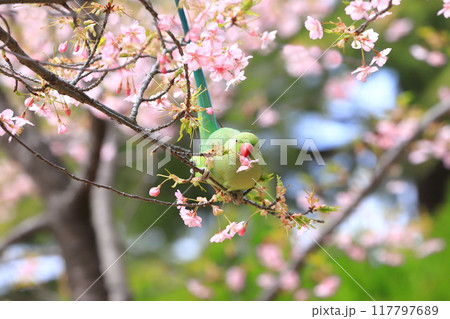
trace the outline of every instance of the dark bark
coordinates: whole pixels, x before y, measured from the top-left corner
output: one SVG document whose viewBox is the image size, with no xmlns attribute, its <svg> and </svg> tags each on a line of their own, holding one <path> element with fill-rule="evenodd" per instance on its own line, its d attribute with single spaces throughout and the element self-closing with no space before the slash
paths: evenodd
<svg viewBox="0 0 450 319">
<path fill-rule="evenodd" d="M 418 187 L 419 195 L 419 199 L 420 205 L 424 205 L 429 212 L 431 213 L 435 212 L 436 208 L 443 204 L 446 199 L 447 193 L 447 186 L 450 176 L 450 171 L 444 167 L 443 163 L 439 162 L 431 171 L 431 172 L 420 181 Z"/>
<path fill-rule="evenodd" d="M 65 260 L 71 294 L 72 299 L 78 299 L 88 288 L 89 289 L 79 300 L 107 300 L 107 293 L 101 275 L 95 234 L 91 222 L 90 187 L 84 184 L 75 182 L 62 173 L 46 165 L 37 159 L 15 142 L 8 143 L 6 137 L 1 137 L 0 143 L 10 157 L 22 166 L 24 170 L 32 177 L 46 203 L 47 219 L 49 223 L 48 228 L 55 236 L 61 248 L 61 254 Z M 92 128 L 91 149 L 89 161 L 83 170 L 85 174 L 94 179 L 98 166 L 98 160 L 105 129 L 105 124 L 99 120 L 94 119 Z M 21 139 L 35 150 L 53 162 L 60 165 L 61 161 L 51 153 L 45 139 L 36 128 L 30 128 L 21 135 Z M 0 112 L 9 106 L 6 96 L 0 91 Z M 94 282 L 97 282 L 90 288 Z"/>
<path fill-rule="evenodd" d="M 85 185 L 85 190 L 74 196 L 70 190 L 62 194 L 55 193 L 49 200 L 48 206 L 53 213 L 51 217 L 51 227 L 60 245 L 62 254 L 66 264 L 66 269 L 68 276 L 72 299 L 87 300 L 107 300 L 107 295 L 103 280 L 101 277 L 98 254 L 95 235 L 91 222 L 91 214 L 89 194 L 89 189 Z"/>
</svg>

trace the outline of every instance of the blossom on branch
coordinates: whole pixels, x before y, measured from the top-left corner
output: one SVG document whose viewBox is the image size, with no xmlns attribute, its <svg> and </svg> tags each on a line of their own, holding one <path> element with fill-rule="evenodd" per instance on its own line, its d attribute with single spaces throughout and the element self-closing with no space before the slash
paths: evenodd
<svg viewBox="0 0 450 319">
<path fill-rule="evenodd" d="M 386 62 L 388 58 L 387 59 L 387 55 L 391 52 L 392 48 L 388 48 L 376 53 L 376 55 L 372 60 L 370 64 L 371 65 L 373 65 L 375 63 L 380 67 L 382 67 Z"/>
<path fill-rule="evenodd" d="M 306 22 L 305 21 L 305 26 L 308 31 L 310 31 L 310 38 L 314 40 L 317 39 L 321 39 L 323 36 L 323 28 L 321 24 L 318 20 L 313 18 L 310 16 L 308 16 Z"/>
<path fill-rule="evenodd" d="M 443 7 L 442 9 L 438 11 L 437 15 L 441 15 L 442 14 L 445 18 L 449 18 L 450 16 L 450 0 L 443 0 Z"/>
<path fill-rule="evenodd" d="M 351 19 L 355 20 L 359 20 L 368 17 L 368 13 L 372 8 L 371 3 L 361 0 L 357 0 L 350 2 L 350 3 L 345 9 L 345 13 L 351 17 Z"/>
<path fill-rule="evenodd" d="M 352 74 L 356 74 L 356 78 L 361 81 L 364 82 L 366 81 L 366 77 L 370 74 L 375 72 L 379 69 L 376 67 L 366 66 L 365 66 L 358 67 L 358 68 L 352 72 Z"/>
</svg>

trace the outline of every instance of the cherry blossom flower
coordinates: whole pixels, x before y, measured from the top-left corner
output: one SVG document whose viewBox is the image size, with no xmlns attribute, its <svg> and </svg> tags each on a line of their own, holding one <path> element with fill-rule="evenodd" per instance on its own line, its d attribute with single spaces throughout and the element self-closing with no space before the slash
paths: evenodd
<svg viewBox="0 0 450 319">
<path fill-rule="evenodd" d="M 24 126 L 28 124 L 34 126 L 34 124 L 22 117 L 18 117 L 14 116 L 14 112 L 10 109 L 6 109 L 0 113 L 0 122 L 2 122 L 5 128 L 13 135 L 19 135 L 22 131 Z M 6 133 L 3 128 L 0 127 L 0 136 L 2 136 Z M 12 139 L 11 135 L 8 140 L 10 142 Z"/>
<path fill-rule="evenodd" d="M 67 126 L 62 122 L 60 121 L 58 125 L 58 129 L 57 133 L 61 135 L 62 134 L 66 133 L 68 130 Z"/>
<path fill-rule="evenodd" d="M 117 60 L 118 58 L 120 53 L 120 49 L 118 45 L 117 41 L 112 33 L 106 33 L 105 38 L 105 44 L 102 50 L 101 49 L 102 60 L 109 66 L 118 64 Z"/>
<path fill-rule="evenodd" d="M 306 22 L 305 20 L 305 25 L 306 29 L 311 33 L 309 35 L 311 39 L 315 40 L 316 39 L 321 39 L 323 36 L 323 28 L 321 24 L 317 19 L 313 18 L 310 16 L 308 16 Z"/>
<path fill-rule="evenodd" d="M 86 48 L 83 48 L 77 51 L 74 51 L 73 54 L 75 56 L 81 57 L 83 59 L 87 59 L 89 56 L 89 54 Z"/>
<path fill-rule="evenodd" d="M 412 31 L 414 25 L 411 19 L 409 18 L 401 18 L 390 23 L 389 27 L 386 30 L 384 34 L 385 40 L 389 42 L 395 42 L 397 41 L 408 34 Z"/>
<path fill-rule="evenodd" d="M 292 270 L 287 270 L 289 271 L 283 272 L 280 276 L 280 285 L 281 289 L 288 291 L 292 291 L 295 290 L 298 286 L 300 282 L 300 280 L 299 276 L 296 272 Z"/>
<path fill-rule="evenodd" d="M 366 135 L 365 139 L 368 143 L 373 144 L 383 149 L 387 149 L 391 148 L 401 142 L 412 136 L 418 124 L 418 120 L 415 118 L 407 118 L 399 123 L 395 123 L 385 120 L 378 122 L 376 126 L 376 134 L 370 133 Z"/>
<path fill-rule="evenodd" d="M 425 60 L 428 64 L 434 67 L 440 67 L 446 64 L 447 60 L 447 58 L 445 54 L 439 51 L 430 51 Z"/>
<path fill-rule="evenodd" d="M 213 292 L 211 288 L 207 287 L 201 283 L 196 279 L 190 279 L 187 284 L 187 288 L 192 294 L 198 298 L 203 299 L 209 299 L 213 296 Z"/>
<path fill-rule="evenodd" d="M 232 79 L 228 81 L 227 82 L 226 88 L 225 91 L 227 91 L 231 85 L 235 85 L 243 81 L 247 78 L 244 74 L 244 71 L 239 71 L 237 74 L 233 75 Z"/>
<path fill-rule="evenodd" d="M 260 244 L 257 249 L 257 254 L 260 261 L 263 266 L 271 270 L 280 271 L 285 267 L 285 262 L 282 255 L 281 249 L 277 245 L 273 244 Z"/>
<path fill-rule="evenodd" d="M 130 27 L 126 28 L 122 27 L 122 31 L 124 35 L 123 39 L 123 43 L 124 42 L 128 44 L 136 44 L 140 45 L 144 43 L 146 39 L 145 29 L 141 26 L 140 27 L 137 21 L 135 21 Z"/>
<path fill-rule="evenodd" d="M 68 42 L 66 41 L 62 43 L 58 46 L 58 50 L 60 53 L 64 53 L 67 50 L 68 46 Z"/>
<path fill-rule="evenodd" d="M 373 65 L 375 63 L 380 67 L 381 67 L 385 64 L 387 60 L 387 56 L 391 51 L 393 49 L 389 48 L 388 48 L 376 53 L 376 55 L 372 60 L 370 64 L 371 65 Z"/>
<path fill-rule="evenodd" d="M 289 45 L 291 44 L 283 46 L 283 56 L 285 63 L 285 68 L 290 75 L 296 77 L 307 75 L 320 75 L 322 72 L 322 66 L 318 63 L 318 59 L 322 52 L 321 49 L 315 46 L 309 48 L 299 45 Z"/>
<path fill-rule="evenodd" d="M 263 32 L 262 36 L 261 37 L 261 50 L 263 50 L 267 48 L 269 43 L 270 43 L 275 40 L 277 31 L 276 30 L 269 32 L 267 31 Z"/>
<path fill-rule="evenodd" d="M 428 57 L 429 53 L 429 51 L 424 47 L 420 45 L 416 44 L 415 44 L 411 46 L 409 50 L 410 53 L 415 59 L 420 60 L 424 60 Z"/>
<path fill-rule="evenodd" d="M 357 0 L 350 2 L 350 3 L 345 9 L 345 13 L 350 16 L 353 20 L 358 20 L 369 17 L 368 16 L 368 11 L 372 9 L 372 7 L 370 3 L 362 0 Z"/>
<path fill-rule="evenodd" d="M 160 193 L 160 186 L 156 187 L 152 187 L 149 192 L 149 195 L 153 197 L 157 197 Z"/>
<path fill-rule="evenodd" d="M 222 55 L 217 57 L 214 64 L 210 66 L 209 71 L 211 74 L 211 79 L 214 81 L 219 81 L 222 79 L 224 79 L 228 81 L 232 79 L 232 74 L 231 72 L 234 67 L 234 65 L 230 59 L 227 57 Z"/>
<path fill-rule="evenodd" d="M 204 58 L 204 49 L 193 42 L 191 42 L 186 45 L 185 50 L 186 54 L 183 57 L 183 62 L 187 64 L 190 70 L 194 71 L 200 68 L 202 64 L 202 62 Z"/>
<path fill-rule="evenodd" d="M 201 38 L 202 27 L 201 26 L 197 24 L 192 24 L 194 25 L 191 25 L 190 29 L 186 36 L 186 41 L 191 41 L 196 42 L 200 40 Z"/>
<path fill-rule="evenodd" d="M 366 77 L 370 74 L 377 71 L 379 69 L 376 67 L 366 66 L 362 66 L 360 67 L 359 67 L 351 73 L 353 74 L 357 74 L 356 76 L 357 80 L 364 82 L 366 81 Z"/>
<path fill-rule="evenodd" d="M 264 128 L 272 126 L 279 122 L 279 120 L 280 116 L 278 111 L 271 108 L 270 109 L 266 108 L 259 111 L 258 114 L 257 118 L 259 119 L 257 123 L 260 127 Z"/>
<path fill-rule="evenodd" d="M 364 261 L 367 256 L 366 250 L 363 248 L 359 246 L 355 245 L 352 245 L 345 250 L 345 251 L 348 257 L 356 261 Z"/>
<path fill-rule="evenodd" d="M 234 266 L 230 268 L 226 271 L 225 277 L 225 281 L 227 286 L 234 292 L 239 292 L 243 289 L 245 285 L 246 273 L 242 267 Z"/>
<path fill-rule="evenodd" d="M 174 22 L 174 18 L 170 16 L 161 14 L 158 17 L 158 28 L 159 26 L 160 30 L 165 31 L 170 30 L 172 27 Z"/>
<path fill-rule="evenodd" d="M 45 117 L 49 119 L 52 115 L 51 109 L 48 105 L 47 103 L 43 103 L 40 107 L 38 104 L 33 103 L 29 108 L 29 109 L 39 116 Z"/>
<path fill-rule="evenodd" d="M 186 203 L 187 201 L 187 200 L 180 191 L 180 190 L 177 189 L 176 193 L 175 191 L 175 195 L 177 200 L 177 204 Z"/>
<path fill-rule="evenodd" d="M 240 155 L 239 158 L 241 164 L 239 168 L 238 168 L 236 172 L 239 172 L 247 170 L 251 168 L 253 163 L 255 163 L 259 161 L 259 159 L 253 160 L 251 160 L 248 158 Z"/>
<path fill-rule="evenodd" d="M 189 210 L 185 208 L 187 207 L 181 206 L 179 207 L 180 211 L 180 215 L 185 224 L 189 227 L 201 227 L 202 218 L 197 215 L 195 211 Z"/>
<path fill-rule="evenodd" d="M 380 12 L 388 8 L 390 1 L 391 0 L 371 0 L 371 4 L 372 8 L 378 10 L 376 11 Z"/>
<path fill-rule="evenodd" d="M 380 249 L 376 251 L 374 255 L 377 261 L 381 262 L 380 263 L 395 267 L 399 266 L 403 264 L 405 259 L 403 255 L 397 252 L 389 251 L 385 249 Z"/>
<path fill-rule="evenodd" d="M 213 242 L 218 243 L 222 242 L 227 239 L 231 239 L 231 236 L 226 232 L 228 231 L 224 230 L 215 234 L 214 234 L 210 239 L 211 244 Z"/>
<path fill-rule="evenodd" d="M 246 230 L 247 222 L 246 224 L 243 220 L 239 223 L 233 222 L 228 225 L 227 226 L 225 230 L 231 237 L 232 239 L 236 233 L 240 235 L 238 236 L 243 236 Z"/>
<path fill-rule="evenodd" d="M 318 285 L 314 287 L 314 292 L 317 297 L 322 298 L 327 298 L 333 296 L 336 292 L 340 285 L 341 279 L 337 276 L 330 276 L 321 281 Z"/>
<path fill-rule="evenodd" d="M 303 301 L 308 300 L 310 294 L 309 294 L 308 290 L 304 289 L 299 289 L 294 295 L 294 299 L 298 301 Z"/>
<path fill-rule="evenodd" d="M 232 222 L 223 230 L 217 233 L 211 237 L 210 242 L 215 242 L 217 243 L 222 242 L 227 239 L 230 239 L 236 235 L 234 234 L 238 234 L 239 236 L 243 236 L 246 230 L 247 224 L 247 223 L 243 221 L 239 223 L 233 222 Z"/>
<path fill-rule="evenodd" d="M 441 238 L 434 238 L 426 241 L 416 248 L 416 253 L 419 258 L 424 258 L 430 255 L 441 251 L 445 248 L 446 244 L 445 240 Z"/>
<path fill-rule="evenodd" d="M 329 49 L 331 50 L 326 51 L 323 57 L 323 65 L 326 69 L 330 70 L 334 69 L 338 67 L 342 64 L 343 58 L 341 54 L 338 50 L 333 49 Z"/>
<path fill-rule="evenodd" d="M 354 40 L 351 45 L 353 49 L 361 49 L 361 47 L 364 51 L 369 52 L 373 49 L 376 41 L 378 40 L 379 34 L 374 31 L 372 30 L 374 29 L 369 29 L 356 36 L 355 36 Z"/>
<path fill-rule="evenodd" d="M 160 98 L 153 101 L 148 102 L 148 106 L 158 111 L 167 111 L 171 109 L 171 104 L 166 94 Z"/>
<path fill-rule="evenodd" d="M 220 49 L 222 46 L 222 44 L 225 40 L 225 32 L 221 29 L 219 27 L 217 23 L 213 22 L 214 23 L 210 23 L 206 26 L 206 30 L 201 33 L 201 36 L 204 42 L 208 42 L 211 46 L 211 47 Z"/>
<path fill-rule="evenodd" d="M 441 15 L 442 14 L 445 18 L 449 18 L 450 16 L 450 0 L 443 0 L 443 7 L 442 9 L 438 11 L 437 15 Z"/>
<path fill-rule="evenodd" d="M 276 279 L 274 275 L 269 273 L 263 273 L 259 275 L 256 280 L 258 285 L 263 288 L 266 289 L 273 287 L 276 283 Z"/>
<path fill-rule="evenodd" d="M 3 122 L 3 123 L 6 128 L 14 126 L 13 118 L 14 116 L 14 112 L 10 109 L 6 109 L 0 113 L 0 121 Z M 2 136 L 6 133 L 5 132 L 0 126 L 0 136 Z"/>
</svg>

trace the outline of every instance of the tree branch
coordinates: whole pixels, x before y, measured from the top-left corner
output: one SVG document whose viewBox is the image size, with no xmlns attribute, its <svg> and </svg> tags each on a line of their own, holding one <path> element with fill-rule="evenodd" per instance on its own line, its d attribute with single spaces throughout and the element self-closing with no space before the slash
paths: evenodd
<svg viewBox="0 0 450 319">
<path fill-rule="evenodd" d="M 90 195 L 92 214 L 92 222 L 96 235 L 101 271 L 104 275 L 104 280 L 108 295 L 108 300 L 118 301 L 131 299 L 131 294 L 129 290 L 124 262 L 120 257 L 121 253 L 123 252 L 117 232 L 114 216 L 113 198 L 112 193 L 101 189 L 93 189 Z M 117 166 L 117 157 L 115 156 L 110 159 L 105 159 L 101 160 L 98 170 L 97 181 L 104 184 L 113 184 L 116 176 Z M 107 124 L 107 137 L 104 143 L 110 143 L 116 151 L 118 147 L 118 134 L 113 126 Z"/>
<path fill-rule="evenodd" d="M 293 259 L 288 267 L 291 270 L 297 270 L 303 266 L 308 255 L 317 250 L 327 236 L 331 234 L 343 221 L 347 219 L 364 198 L 376 190 L 384 178 L 391 166 L 398 161 L 405 150 L 415 139 L 419 137 L 430 124 L 450 113 L 450 99 L 437 104 L 428 110 L 423 117 L 422 120 L 410 138 L 404 141 L 396 147 L 383 155 L 369 184 L 361 190 L 350 204 L 342 210 L 341 216 L 337 219 L 327 223 L 328 227 L 321 233 L 319 238 L 309 244 L 298 258 Z M 278 281 L 274 287 L 264 290 L 257 300 L 272 300 L 276 297 L 280 290 L 280 285 Z"/>
<path fill-rule="evenodd" d="M 11 245 L 26 239 L 35 234 L 35 233 L 48 228 L 49 227 L 47 216 L 41 216 L 32 217 L 25 220 L 20 223 L 13 228 L 0 242 L 0 257 L 6 249 Z"/>
</svg>

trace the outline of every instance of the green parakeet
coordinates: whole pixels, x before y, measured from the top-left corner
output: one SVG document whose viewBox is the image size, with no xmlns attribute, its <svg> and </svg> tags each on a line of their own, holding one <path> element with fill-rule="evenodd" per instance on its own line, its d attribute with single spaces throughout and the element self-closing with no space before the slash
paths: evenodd
<svg viewBox="0 0 450 319">
<path fill-rule="evenodd" d="M 211 158 L 196 156 L 192 157 L 192 161 L 200 168 L 205 168 L 209 169 L 212 177 L 229 191 L 240 191 L 252 188 L 260 178 L 262 174 L 262 168 L 260 164 L 262 161 L 262 156 L 259 150 L 258 138 L 254 134 L 246 132 L 241 132 L 231 128 L 218 128 L 217 122 L 214 113 L 210 113 L 203 111 L 198 114 L 200 125 L 199 129 L 201 142 L 200 152 L 207 152 L 214 150 L 216 155 Z M 212 107 L 211 100 L 207 89 L 206 82 L 202 69 L 197 69 L 194 73 L 196 85 L 200 92 L 198 99 L 199 106 L 207 109 Z M 189 33 L 189 28 L 183 8 L 179 6 L 179 0 L 175 0 L 182 25 L 185 34 Z"/>
<path fill-rule="evenodd" d="M 210 158 L 195 156 L 192 159 L 197 167 L 209 169 L 212 177 L 229 191 L 240 191 L 252 188 L 260 178 L 262 174 L 262 169 L 261 165 L 262 160 L 262 156 L 259 149 L 259 140 L 254 134 L 247 132 L 241 132 L 235 129 L 229 128 L 221 128 L 212 133 L 206 141 L 201 140 L 201 152 L 209 152 L 212 150 L 216 155 Z"/>
</svg>

